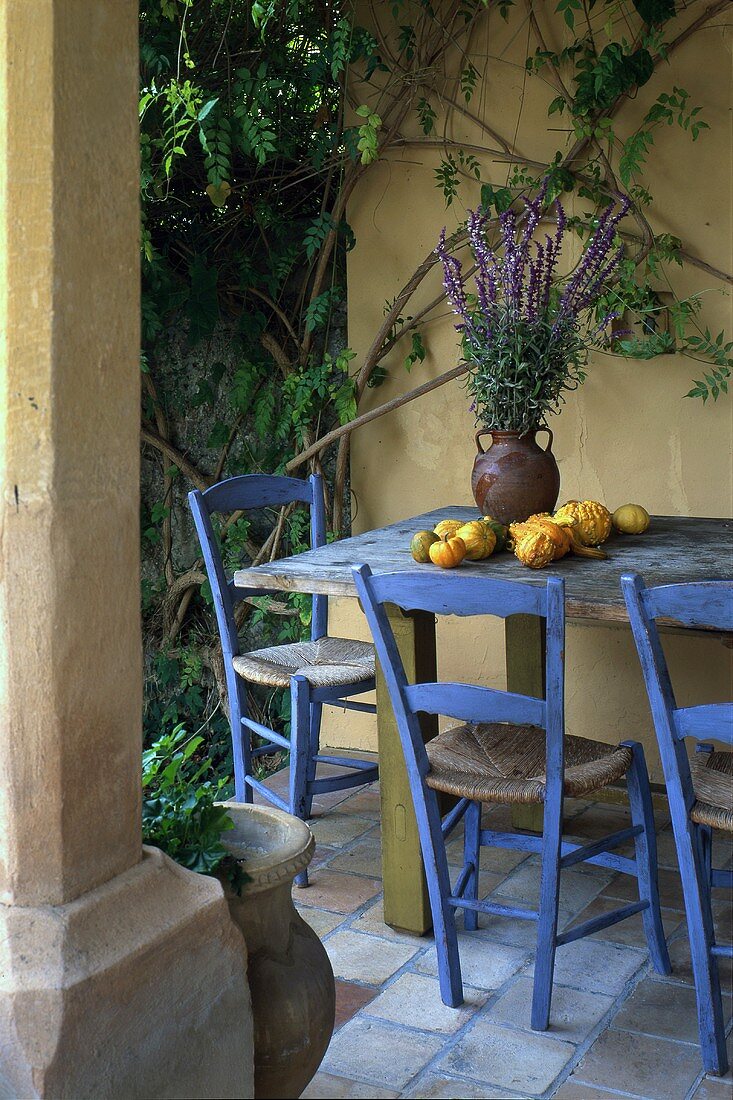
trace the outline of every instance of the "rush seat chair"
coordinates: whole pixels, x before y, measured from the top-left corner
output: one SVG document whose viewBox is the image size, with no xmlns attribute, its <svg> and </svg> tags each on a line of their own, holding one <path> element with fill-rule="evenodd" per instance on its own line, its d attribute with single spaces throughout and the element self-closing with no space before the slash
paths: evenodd
<svg viewBox="0 0 733 1100">
<path fill-rule="evenodd" d="M 322 480 L 313 474 L 307 480 L 265 475 L 244 475 L 223 480 L 204 491 L 194 490 L 188 496 L 210 584 L 224 659 L 233 748 L 235 799 L 251 803 L 255 790 L 276 805 L 304 820 L 311 816 L 313 797 L 321 793 L 343 790 L 377 780 L 378 768 L 370 761 L 320 754 L 319 741 L 323 705 L 374 712 L 374 705 L 350 698 L 375 689 L 375 658 L 372 644 L 328 636 L 328 597 L 320 595 L 313 596 L 311 640 L 241 652 L 234 614 L 235 605 L 244 598 L 267 594 L 263 589 L 239 589 L 226 576 L 212 518 L 218 514 L 277 507 L 300 501 L 310 508 L 310 536 L 312 549 L 326 543 L 326 530 Z M 289 689 L 291 697 L 291 740 L 248 716 L 246 683 Z M 287 802 L 253 775 L 252 759 L 281 748 L 290 751 L 289 798 Z M 336 765 L 338 773 L 317 776 L 318 764 Z M 264 739 L 264 743 L 253 748 L 252 734 Z M 305 871 L 295 880 L 300 885 L 308 885 Z"/>
<path fill-rule="evenodd" d="M 646 587 L 641 576 L 629 574 L 620 579 L 648 694 L 663 767 L 682 882 L 696 994 L 702 1057 L 706 1072 L 723 1076 L 728 1068 L 723 1007 L 717 961 L 719 957 L 733 958 L 732 944 L 716 944 L 711 903 L 712 887 L 733 887 L 733 871 L 712 867 L 712 837 L 714 828 L 733 835 L 733 752 L 715 751 L 708 738 L 733 745 L 733 703 L 719 703 L 678 708 L 657 626 L 657 619 L 673 620 L 676 627 L 717 629 L 724 632 L 733 632 L 733 582 L 717 581 Z M 685 741 L 690 739 L 698 749 L 691 765 Z"/>
<path fill-rule="evenodd" d="M 537 923 L 537 948 L 531 1018 L 532 1028 L 545 1031 L 549 1024 L 555 954 L 558 948 L 640 912 L 654 966 L 661 973 L 669 973 L 669 959 L 662 929 L 658 895 L 655 832 L 649 785 L 642 747 L 631 740 L 615 745 L 564 734 L 564 582 L 556 577 L 541 585 L 456 574 L 404 573 L 374 575 L 367 564 L 354 569 L 355 581 L 372 633 L 398 725 L 416 813 L 432 911 L 442 1001 L 453 1008 L 464 1001 L 455 919 L 456 910 L 463 910 L 466 931 L 476 930 L 479 913 L 521 918 Z M 384 604 L 442 615 L 506 617 L 515 614 L 530 614 L 547 619 L 546 694 L 544 700 L 458 682 L 408 683 Z M 634 875 L 638 878 L 639 900 L 564 931 L 557 930 L 561 870 L 584 861 Z M 542 859 L 539 910 L 477 897 L 481 846 L 491 846 L 537 852 Z M 586 797 L 625 776 L 627 780 L 631 814 L 630 826 L 584 846 L 561 839 L 564 796 Z M 542 837 L 481 828 L 482 803 L 543 803 L 544 829 Z M 448 834 L 464 818 L 464 863 L 455 883 L 451 885 L 445 847 Z M 442 715 L 459 722 L 424 745 L 418 720 L 419 712 Z M 438 795 L 454 795 L 458 802 L 442 817 Z M 636 858 L 627 858 L 613 850 L 634 838 Z"/>
</svg>

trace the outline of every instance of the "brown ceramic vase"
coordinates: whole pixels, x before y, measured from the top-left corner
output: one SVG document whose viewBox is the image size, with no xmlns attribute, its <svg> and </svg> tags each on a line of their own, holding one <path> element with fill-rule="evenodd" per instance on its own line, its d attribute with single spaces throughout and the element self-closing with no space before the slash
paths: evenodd
<svg viewBox="0 0 733 1100">
<path fill-rule="evenodd" d="M 483 429 L 476 432 L 475 439 L 478 452 L 474 462 L 472 477 L 472 490 L 478 507 L 484 515 L 489 515 L 505 524 L 524 520 L 534 513 L 552 511 L 557 501 L 560 487 L 560 473 L 551 450 L 553 435 L 549 428 L 541 427 L 522 434 L 518 432 Z M 544 451 L 535 439 L 538 432 L 548 432 L 549 441 Z M 483 436 L 491 436 L 491 445 L 485 449 L 480 445 Z"/>
<path fill-rule="evenodd" d="M 237 897 L 225 879 L 223 883 L 232 918 L 243 933 L 248 955 L 248 978 L 251 992 L 254 1029 L 254 1093 L 256 1100 L 298 1098 L 317 1070 L 329 1044 L 334 1025 L 335 985 L 331 963 L 317 935 L 295 910 L 291 890 L 294 876 L 309 864 L 315 847 L 314 837 L 303 821 L 274 808 L 232 802 L 224 804 L 236 827 L 222 835 L 222 842 L 241 863 L 250 878 Z"/>
</svg>

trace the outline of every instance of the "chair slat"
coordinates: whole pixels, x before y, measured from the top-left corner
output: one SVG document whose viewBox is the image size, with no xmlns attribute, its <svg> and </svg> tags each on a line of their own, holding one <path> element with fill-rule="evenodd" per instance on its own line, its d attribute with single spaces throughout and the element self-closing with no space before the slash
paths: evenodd
<svg viewBox="0 0 733 1100">
<path fill-rule="evenodd" d="M 678 738 L 693 737 L 698 740 L 714 739 L 733 745 L 733 704 L 728 703 L 700 705 L 686 708 L 679 708 L 673 711 L 673 720 Z"/>
<path fill-rule="evenodd" d="M 381 603 L 392 603 L 406 610 L 422 610 L 438 614 L 449 614 L 464 616 L 483 614 L 503 618 L 516 614 L 529 614 L 541 616 L 546 615 L 546 584 L 536 588 L 531 583 L 521 584 L 487 577 L 459 575 L 459 573 L 418 572 L 418 568 L 412 573 L 373 574 L 369 581 L 376 600 Z"/>
<path fill-rule="evenodd" d="M 405 696 L 411 711 L 438 714 L 476 724 L 483 722 L 509 723 L 545 727 L 546 706 L 545 701 L 504 691 L 453 682 L 411 684 L 405 688 Z"/>
<path fill-rule="evenodd" d="M 311 503 L 313 499 L 313 491 L 310 482 L 295 478 L 251 474 L 229 478 L 205 490 L 202 495 L 210 514 L 216 512 L 227 512 L 281 505 L 296 501 Z"/>
<path fill-rule="evenodd" d="M 687 627 L 725 631 L 733 631 L 733 582 L 709 581 L 661 586 L 644 590 L 643 601 L 649 617 L 670 619 Z"/>
</svg>

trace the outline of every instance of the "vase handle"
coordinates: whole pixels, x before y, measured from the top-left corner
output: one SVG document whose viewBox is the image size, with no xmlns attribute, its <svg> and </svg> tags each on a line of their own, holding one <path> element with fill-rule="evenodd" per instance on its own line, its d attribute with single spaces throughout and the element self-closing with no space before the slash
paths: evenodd
<svg viewBox="0 0 733 1100">
<path fill-rule="evenodd" d="M 492 436 L 492 444 L 489 446 L 493 445 L 493 439 L 492 430 L 484 428 L 477 431 L 474 436 L 477 449 L 480 454 L 485 454 L 486 450 L 481 446 L 480 441 L 481 437 L 487 435 Z"/>
<path fill-rule="evenodd" d="M 543 426 L 535 430 L 538 432 L 547 432 L 549 437 L 547 445 L 544 449 L 545 453 L 549 452 L 551 450 L 554 438 L 552 430 L 548 426 Z"/>
</svg>

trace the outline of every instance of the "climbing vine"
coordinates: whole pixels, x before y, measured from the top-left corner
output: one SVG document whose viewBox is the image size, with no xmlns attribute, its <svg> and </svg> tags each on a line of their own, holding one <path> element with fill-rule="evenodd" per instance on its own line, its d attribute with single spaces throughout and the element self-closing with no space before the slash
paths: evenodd
<svg viewBox="0 0 733 1100">
<path fill-rule="evenodd" d="M 358 243 L 348 222 L 349 201 L 376 164 L 401 150 L 438 152 L 433 182 L 453 211 L 477 193 L 493 219 L 550 176 L 548 201 L 561 192 L 578 197 L 574 226 L 581 239 L 593 230 L 594 210 L 625 194 L 632 203 L 623 230 L 627 258 L 603 305 L 632 318 L 632 330 L 615 348 L 638 359 L 679 351 L 702 363 L 687 398 L 715 401 L 728 390 L 733 344 L 705 324 L 699 296 L 659 295 L 675 265 L 697 265 L 718 288 L 733 281 L 696 253 L 694 242 L 654 232 L 654 197 L 648 189 L 647 170 L 669 127 L 682 128 L 691 143 L 707 140 L 706 109 L 675 81 L 674 53 L 719 15 L 729 2 L 654 0 L 399 0 L 361 7 L 362 25 L 349 4 L 288 0 L 143 0 L 141 6 L 142 380 L 144 615 L 148 665 L 147 728 L 151 739 L 182 721 L 205 728 L 214 751 L 226 752 L 225 694 L 207 587 L 187 513 L 184 494 L 232 474 L 259 471 L 324 472 L 332 533 L 339 536 L 349 525 L 348 443 L 366 391 L 382 384 L 395 347 L 405 368 L 417 371 L 426 354 L 424 324 L 443 296 L 416 307 L 416 298 L 437 259 L 431 251 L 408 276 L 361 356 L 348 347 L 345 330 L 346 256 Z M 524 77 L 541 82 L 547 93 L 547 128 L 558 140 L 551 157 L 518 147 L 505 105 L 492 111 L 479 94 L 493 67 L 510 63 L 498 52 L 472 53 L 472 36 L 479 30 L 489 42 L 502 21 L 529 42 Z M 227 562 L 259 561 L 304 548 L 307 530 L 302 512 L 288 510 L 257 517 L 230 517 L 221 530 Z M 307 600 L 261 598 L 240 604 L 239 627 L 251 643 L 296 638 L 308 627 Z M 631 134 L 624 124 L 624 109 L 663 63 L 669 80 Z M 287 698 L 278 694 L 254 700 L 263 718 L 287 727 Z M 467 144 L 451 138 L 456 117 L 478 126 L 483 143 Z M 455 370 L 405 395 L 403 401 L 456 375 Z M 450 248 L 462 248 L 466 233 L 460 218 Z M 561 50 L 552 47 L 558 22 L 566 27 Z"/>
</svg>

